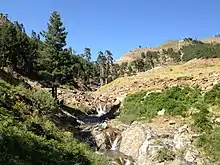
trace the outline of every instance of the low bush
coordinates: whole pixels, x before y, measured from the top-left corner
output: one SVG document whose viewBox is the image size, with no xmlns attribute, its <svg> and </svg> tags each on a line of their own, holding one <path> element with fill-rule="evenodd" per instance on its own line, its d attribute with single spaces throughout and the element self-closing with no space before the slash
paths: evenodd
<svg viewBox="0 0 220 165">
<path fill-rule="evenodd" d="M 212 124 L 210 120 L 210 112 L 206 109 L 208 109 L 208 107 L 206 103 L 197 103 L 195 106 L 195 107 L 198 111 L 192 115 L 193 123 L 192 122 L 192 127 L 195 131 L 199 132 L 203 132 L 210 131 L 212 128 Z"/>
<path fill-rule="evenodd" d="M 206 93 L 205 92 L 204 101 L 208 104 L 215 105 L 219 105 L 220 103 L 220 85 L 218 84 L 214 86 L 212 90 L 211 90 Z"/>
<path fill-rule="evenodd" d="M 157 151 L 156 159 L 160 162 L 171 161 L 175 159 L 175 152 L 170 149 L 166 147 L 162 148 Z"/>
</svg>

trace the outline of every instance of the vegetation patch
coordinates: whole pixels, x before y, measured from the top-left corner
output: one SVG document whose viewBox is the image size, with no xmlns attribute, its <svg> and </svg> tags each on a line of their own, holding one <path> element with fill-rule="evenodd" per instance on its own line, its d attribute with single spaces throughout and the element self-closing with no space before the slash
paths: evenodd
<svg viewBox="0 0 220 165">
<path fill-rule="evenodd" d="M 175 152 L 170 149 L 171 148 L 164 147 L 160 149 L 157 151 L 157 154 L 156 159 L 160 162 L 171 161 L 175 159 Z"/>
<path fill-rule="evenodd" d="M 220 162 L 220 142 L 219 144 L 220 138 L 220 127 L 218 127 L 205 133 L 198 138 L 197 142 L 197 146 L 203 150 L 207 156 L 211 157 L 214 161 L 219 162 Z"/>
<path fill-rule="evenodd" d="M 165 114 L 170 115 L 180 115 L 185 116 L 188 109 L 199 100 L 201 95 L 201 91 L 197 88 L 193 88 L 186 86 L 178 86 L 174 87 L 165 89 L 160 92 L 151 92 L 143 91 L 133 94 L 127 96 L 124 102 L 124 106 L 122 111 L 121 114 L 121 118 L 123 119 L 127 116 L 133 116 L 133 119 L 136 120 L 144 117 L 146 119 L 150 120 L 156 116 L 157 116 L 158 112 L 162 110 L 165 110 Z"/>
<path fill-rule="evenodd" d="M 0 81 L 0 152 L 0 164 L 21 165 L 27 164 L 32 165 L 44 165 L 48 164 L 65 165 L 73 164 L 82 165 L 93 165 L 106 164 L 105 158 L 95 154 L 90 150 L 88 145 L 81 143 L 69 133 L 57 128 L 55 124 L 49 119 L 56 111 L 58 107 L 50 94 L 44 91 L 38 91 L 26 89 L 22 86 L 15 87 L 10 85 L 3 81 Z"/>
<path fill-rule="evenodd" d="M 195 42 L 195 43 L 185 46 L 180 50 L 183 52 L 182 60 L 184 61 L 188 61 L 197 58 L 219 58 L 220 56 L 219 51 L 220 53 L 220 44 L 212 44 L 199 42 Z"/>
<path fill-rule="evenodd" d="M 215 114 L 209 110 L 220 106 L 220 85 L 215 85 L 212 90 L 204 93 L 200 91 L 197 87 L 179 86 L 164 89 L 160 92 L 152 92 L 142 91 L 137 93 L 131 94 L 127 96 L 124 103 L 124 107 L 121 112 L 121 118 L 123 121 L 130 122 L 143 118 L 143 117 L 149 120 L 157 116 L 159 111 L 164 110 L 164 115 L 180 115 L 189 119 L 190 119 L 192 128 L 196 132 L 201 133 L 197 140 L 197 146 L 213 159 L 218 162 L 220 161 L 220 129 L 219 125 L 213 124 L 211 120 Z M 175 157 L 174 153 L 167 148 L 163 148 L 158 151 L 157 159 L 162 162 L 163 161 L 171 160 Z"/>
</svg>

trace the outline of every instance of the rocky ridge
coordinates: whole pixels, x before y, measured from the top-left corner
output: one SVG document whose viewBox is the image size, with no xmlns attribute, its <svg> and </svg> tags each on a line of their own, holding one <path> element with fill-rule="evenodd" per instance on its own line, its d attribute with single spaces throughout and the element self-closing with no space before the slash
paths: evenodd
<svg viewBox="0 0 220 165">
<path fill-rule="evenodd" d="M 151 48 L 136 48 L 132 50 L 131 50 L 123 55 L 117 62 L 119 63 L 126 62 L 130 62 L 140 57 L 142 52 L 155 51 L 161 51 L 162 49 L 166 49 L 171 48 L 175 50 L 176 51 L 180 50 L 183 46 L 185 46 L 189 45 L 189 42 L 182 40 L 168 40 L 168 41 L 162 44 L 157 47 Z M 204 43 L 220 43 L 220 37 L 211 37 L 200 40 Z"/>
</svg>

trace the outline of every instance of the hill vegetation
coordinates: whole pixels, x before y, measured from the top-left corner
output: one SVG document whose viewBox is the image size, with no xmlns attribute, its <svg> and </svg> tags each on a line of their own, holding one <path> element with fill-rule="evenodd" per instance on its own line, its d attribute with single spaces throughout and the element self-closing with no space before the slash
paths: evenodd
<svg viewBox="0 0 220 165">
<path fill-rule="evenodd" d="M 80 143 L 77 139 L 72 136 L 72 133 L 59 129 L 54 123 L 52 119 L 58 108 L 55 101 L 50 94 L 44 91 L 38 91 L 27 89 L 20 85 L 18 86 L 13 86 L 3 81 L 0 81 L 0 151 L 1 149 L 0 158 L 0 164 L 22 165 L 26 164 L 35 165 L 55 164 L 59 165 L 80 164 L 84 165 L 93 164 L 105 164 L 106 160 L 103 158 L 96 155 L 89 148 L 86 144 Z"/>
<path fill-rule="evenodd" d="M 146 57 L 150 58 L 154 55 L 155 59 L 154 60 L 154 66 L 158 66 L 172 64 L 183 61 L 188 61 L 192 59 L 199 58 L 206 58 L 219 57 L 218 53 L 219 55 L 220 40 L 219 36 L 215 37 L 202 40 L 201 41 L 196 39 L 190 38 L 185 38 L 182 40 L 170 40 L 156 48 L 138 48 L 131 51 L 122 57 L 119 61 L 119 64 L 128 66 L 127 71 L 131 65 L 135 71 L 137 72 L 141 71 L 138 69 L 140 64 L 144 62 Z M 147 63 L 146 62 L 143 66 L 142 72 L 150 69 L 153 68 L 151 64 Z M 145 55 L 143 59 L 143 54 Z"/>
<path fill-rule="evenodd" d="M 26 76 L 41 82 L 43 84 L 52 88 L 53 96 L 56 97 L 56 88 L 60 85 L 67 84 L 74 87 L 78 87 L 79 82 L 83 84 L 85 89 L 89 89 L 89 85 L 103 84 L 116 78 L 119 76 L 117 70 L 114 70 L 118 67 L 113 67 L 113 56 L 110 50 L 106 50 L 104 54 L 101 50 L 98 54 L 98 57 L 96 61 L 91 61 L 91 49 L 86 47 L 84 53 L 80 54 L 75 53 L 71 47 L 67 47 L 66 39 L 68 34 L 64 26 L 59 13 L 55 11 L 51 15 L 48 25 L 48 29 L 37 34 L 34 30 L 29 37 L 25 31 L 24 25 L 17 22 L 18 21 L 13 22 L 8 19 L 7 15 L 1 14 L 0 19 L 2 23 L 0 26 L 0 68 L 9 68 Z"/>
<path fill-rule="evenodd" d="M 201 91 L 198 87 L 178 86 L 168 88 L 158 91 L 143 91 L 128 95 L 124 102 L 123 108 L 120 115 L 120 119 L 125 122 L 130 122 L 138 120 L 151 120 L 159 115 L 172 116 L 181 116 L 185 118 L 190 123 L 193 130 L 202 133 L 197 139 L 197 146 L 201 148 L 204 152 L 214 160 L 218 162 L 220 161 L 220 150 L 219 145 L 217 142 L 220 138 L 220 125 L 213 123 L 212 117 L 213 118 L 219 117 L 218 114 L 220 103 L 220 85 L 215 85 L 211 91 L 205 92 Z"/>
</svg>

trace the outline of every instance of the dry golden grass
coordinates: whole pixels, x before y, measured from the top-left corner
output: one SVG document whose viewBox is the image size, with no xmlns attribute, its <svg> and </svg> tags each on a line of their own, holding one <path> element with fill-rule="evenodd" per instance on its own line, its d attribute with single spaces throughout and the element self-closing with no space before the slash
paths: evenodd
<svg viewBox="0 0 220 165">
<path fill-rule="evenodd" d="M 216 80 L 220 84 L 220 77 L 213 75 L 214 74 L 220 74 L 220 59 L 200 59 L 198 60 L 193 60 L 186 63 L 177 65 L 160 67 L 155 68 L 146 72 L 138 73 L 137 75 L 121 77 L 102 87 L 93 94 L 96 95 L 107 95 L 119 96 L 124 94 L 131 93 L 141 90 L 148 90 L 164 88 L 164 87 L 184 84 L 199 85 L 207 87 Z"/>
<path fill-rule="evenodd" d="M 142 52 L 153 51 L 159 51 L 163 49 L 173 48 L 173 49 L 177 51 L 184 46 L 186 46 L 190 43 L 183 40 L 170 40 L 162 44 L 155 48 L 137 48 L 132 50 L 128 52 L 123 56 L 120 59 L 117 63 L 125 62 L 125 61 L 129 62 L 132 61 L 141 55 Z M 200 40 L 205 43 L 220 43 L 220 37 L 210 37 L 208 38 Z"/>
</svg>

